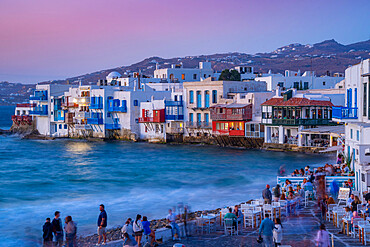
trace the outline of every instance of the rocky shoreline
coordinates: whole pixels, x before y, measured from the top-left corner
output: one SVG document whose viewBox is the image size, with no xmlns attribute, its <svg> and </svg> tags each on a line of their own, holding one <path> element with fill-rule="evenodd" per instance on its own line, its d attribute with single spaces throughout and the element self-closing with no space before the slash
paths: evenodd
<svg viewBox="0 0 370 247">
<path fill-rule="evenodd" d="M 77 240 L 79 246 L 93 246 L 97 243 L 98 237 L 97 233 L 96 234 L 86 236 L 80 235 Z M 218 215 L 220 213 L 221 209 L 219 208 L 214 210 L 209 210 L 197 211 L 189 213 L 188 217 L 188 221 L 191 221 L 196 219 L 196 217 L 200 217 L 201 215 L 214 214 Z M 121 230 L 122 226 L 114 228 L 111 228 L 107 230 L 107 241 L 116 241 L 122 239 L 121 236 Z M 154 230 L 164 228 L 168 225 L 165 218 L 161 219 L 151 220 L 151 229 Z M 161 242 L 160 238 L 158 242 Z"/>
</svg>

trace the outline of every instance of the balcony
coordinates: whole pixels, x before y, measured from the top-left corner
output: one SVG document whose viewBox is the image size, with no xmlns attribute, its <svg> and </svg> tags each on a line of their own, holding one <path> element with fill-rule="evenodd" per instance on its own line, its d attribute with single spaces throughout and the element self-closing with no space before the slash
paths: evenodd
<svg viewBox="0 0 370 247">
<path fill-rule="evenodd" d="M 204 122 L 205 121 L 201 122 L 186 122 L 186 127 L 189 128 L 195 128 L 200 129 L 198 128 L 205 129 L 212 129 L 212 123 L 208 122 Z"/>
<path fill-rule="evenodd" d="M 87 124 L 92 124 L 96 125 L 103 124 L 103 118 L 91 117 L 93 118 L 87 118 Z"/>
<path fill-rule="evenodd" d="M 109 112 L 118 112 L 127 113 L 127 107 L 125 106 L 109 106 L 108 109 Z"/>
<path fill-rule="evenodd" d="M 77 108 L 78 106 L 79 105 L 73 102 L 65 102 L 67 103 L 62 103 L 62 107 L 69 108 Z"/>
<path fill-rule="evenodd" d="M 166 132 L 170 134 L 180 134 L 184 133 L 184 128 L 182 127 L 174 127 L 170 128 L 166 128 Z"/>
<path fill-rule="evenodd" d="M 166 115 L 165 118 L 167 120 L 172 120 L 179 121 L 184 120 L 184 115 Z"/>
<path fill-rule="evenodd" d="M 358 118 L 357 114 L 358 108 L 351 108 L 339 106 L 339 107 L 334 106 L 333 108 L 332 106 L 332 118 L 335 119 L 341 119 L 339 120 L 346 119 L 356 119 Z"/>
<path fill-rule="evenodd" d="M 112 124 L 105 124 L 105 129 L 110 130 L 120 130 L 121 128 L 120 124 L 116 123 Z"/>
<path fill-rule="evenodd" d="M 34 110 L 31 110 L 29 114 L 32 115 L 47 116 L 48 114 L 48 107 L 46 106 L 42 106 L 44 107 L 36 107 L 32 109 Z"/>
<path fill-rule="evenodd" d="M 76 124 L 75 127 L 76 130 L 92 130 L 92 127 L 90 125 L 82 124 Z"/>
<path fill-rule="evenodd" d="M 167 101 L 166 99 L 165 104 L 165 106 L 182 106 L 183 104 L 183 102 L 181 101 Z"/>
<path fill-rule="evenodd" d="M 330 123 L 330 119 L 272 119 L 272 125 L 286 125 L 291 126 L 308 125 L 327 125 Z"/>
<path fill-rule="evenodd" d="M 44 91 L 36 91 L 33 93 L 35 94 L 30 96 L 30 100 L 35 101 L 47 101 L 48 99 L 47 92 L 46 90 Z"/>
<path fill-rule="evenodd" d="M 78 112 L 75 114 L 75 118 L 78 119 L 85 119 L 90 118 L 91 114 L 92 113 L 88 112 L 80 111 L 82 112 Z"/>
<path fill-rule="evenodd" d="M 92 103 L 91 105 L 90 103 L 89 109 L 103 109 L 103 104 L 102 103 L 100 104 Z"/>
<path fill-rule="evenodd" d="M 140 117 L 139 119 L 139 123 L 148 123 L 153 122 L 153 117 Z"/>
<path fill-rule="evenodd" d="M 64 111 L 60 110 L 58 111 L 54 111 L 54 121 L 63 121 L 63 122 L 65 121 L 65 117 L 66 113 Z"/>
</svg>

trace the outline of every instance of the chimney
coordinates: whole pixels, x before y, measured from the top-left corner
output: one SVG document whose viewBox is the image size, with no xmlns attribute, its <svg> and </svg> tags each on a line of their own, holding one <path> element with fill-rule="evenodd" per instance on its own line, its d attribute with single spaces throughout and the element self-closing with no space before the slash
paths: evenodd
<svg viewBox="0 0 370 247">
<path fill-rule="evenodd" d="M 276 97 L 280 97 L 281 95 L 281 89 L 278 85 L 276 88 Z"/>
</svg>

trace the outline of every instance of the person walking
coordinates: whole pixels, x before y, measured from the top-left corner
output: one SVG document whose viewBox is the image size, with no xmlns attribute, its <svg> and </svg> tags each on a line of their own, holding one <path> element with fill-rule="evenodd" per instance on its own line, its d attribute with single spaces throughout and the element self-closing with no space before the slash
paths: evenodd
<svg viewBox="0 0 370 247">
<path fill-rule="evenodd" d="M 144 232 L 143 233 L 151 238 L 150 245 L 151 246 L 157 246 L 156 242 L 155 233 L 155 232 L 151 230 L 150 226 L 150 222 L 148 220 L 146 216 L 143 216 L 143 219 L 142 224 Z"/>
<path fill-rule="evenodd" d="M 52 247 L 53 235 L 53 229 L 50 218 L 46 218 L 46 221 L 43 226 L 43 246 L 46 247 Z"/>
<path fill-rule="evenodd" d="M 97 223 L 98 229 L 97 228 L 98 237 L 98 241 L 97 245 L 100 245 L 103 237 L 104 240 L 103 245 L 106 245 L 106 236 L 107 218 L 107 214 L 105 210 L 105 206 L 102 204 L 99 206 L 100 212 Z"/>
<path fill-rule="evenodd" d="M 172 213 L 172 209 L 169 209 L 169 213 L 166 218 L 168 223 L 169 223 L 171 227 L 171 231 L 173 239 L 174 240 L 176 240 L 175 235 L 175 231 L 177 235 L 178 236 L 177 240 L 181 240 L 180 235 L 180 230 L 178 224 L 176 222 L 177 218 L 178 218 L 176 214 L 173 211 Z"/>
<path fill-rule="evenodd" d="M 54 246 L 63 246 L 64 233 L 63 232 L 62 220 L 60 218 L 60 213 L 61 212 L 57 211 L 54 213 L 55 217 L 52 222 L 53 231 L 55 240 L 55 242 Z"/>
<path fill-rule="evenodd" d="M 267 204 L 271 204 L 272 196 L 272 194 L 270 190 L 270 186 L 271 185 L 267 184 L 265 189 L 262 192 L 262 196 L 264 200 L 264 203 Z"/>
<path fill-rule="evenodd" d="M 282 226 L 280 218 L 276 218 L 275 221 L 275 225 L 273 231 L 273 240 L 275 244 L 275 247 L 280 246 L 282 241 Z"/>
<path fill-rule="evenodd" d="M 65 223 L 64 230 L 66 234 L 66 247 L 75 247 L 77 246 L 76 241 L 77 229 L 77 225 L 76 223 L 72 221 L 72 217 L 71 216 L 67 216 L 65 219 Z"/>
<path fill-rule="evenodd" d="M 265 218 L 261 223 L 259 231 L 259 235 L 260 239 L 262 236 L 263 240 L 263 243 L 265 247 L 273 247 L 273 233 L 274 225 L 273 221 L 269 218 L 269 214 L 265 214 Z"/>
<path fill-rule="evenodd" d="M 319 247 L 330 247 L 330 238 L 329 234 L 326 230 L 326 228 L 324 224 L 321 224 L 320 227 L 320 229 L 317 234 L 316 241 L 316 246 Z"/>
<path fill-rule="evenodd" d="M 133 230 L 134 232 L 135 240 L 138 244 L 138 247 L 142 246 L 141 245 L 141 241 L 143 233 L 143 226 L 141 220 L 141 216 L 139 213 L 136 217 L 136 219 L 133 224 Z"/>
</svg>

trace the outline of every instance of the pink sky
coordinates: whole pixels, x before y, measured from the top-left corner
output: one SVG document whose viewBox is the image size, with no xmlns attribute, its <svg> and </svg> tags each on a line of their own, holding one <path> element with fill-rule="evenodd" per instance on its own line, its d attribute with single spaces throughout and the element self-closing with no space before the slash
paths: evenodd
<svg viewBox="0 0 370 247">
<path fill-rule="evenodd" d="M 267 52 L 290 43 L 313 43 L 332 38 L 345 44 L 369 39 L 368 14 L 370 0 L 359 0 L 355 2 L 343 0 L 313 1 L 299 1 L 287 0 L 283 1 L 211 0 L 95 0 L 0 0 L 0 80 L 33 83 L 44 80 L 61 79 L 108 68 L 132 64 L 150 56 L 172 57 L 237 51 L 246 53 Z"/>
</svg>

